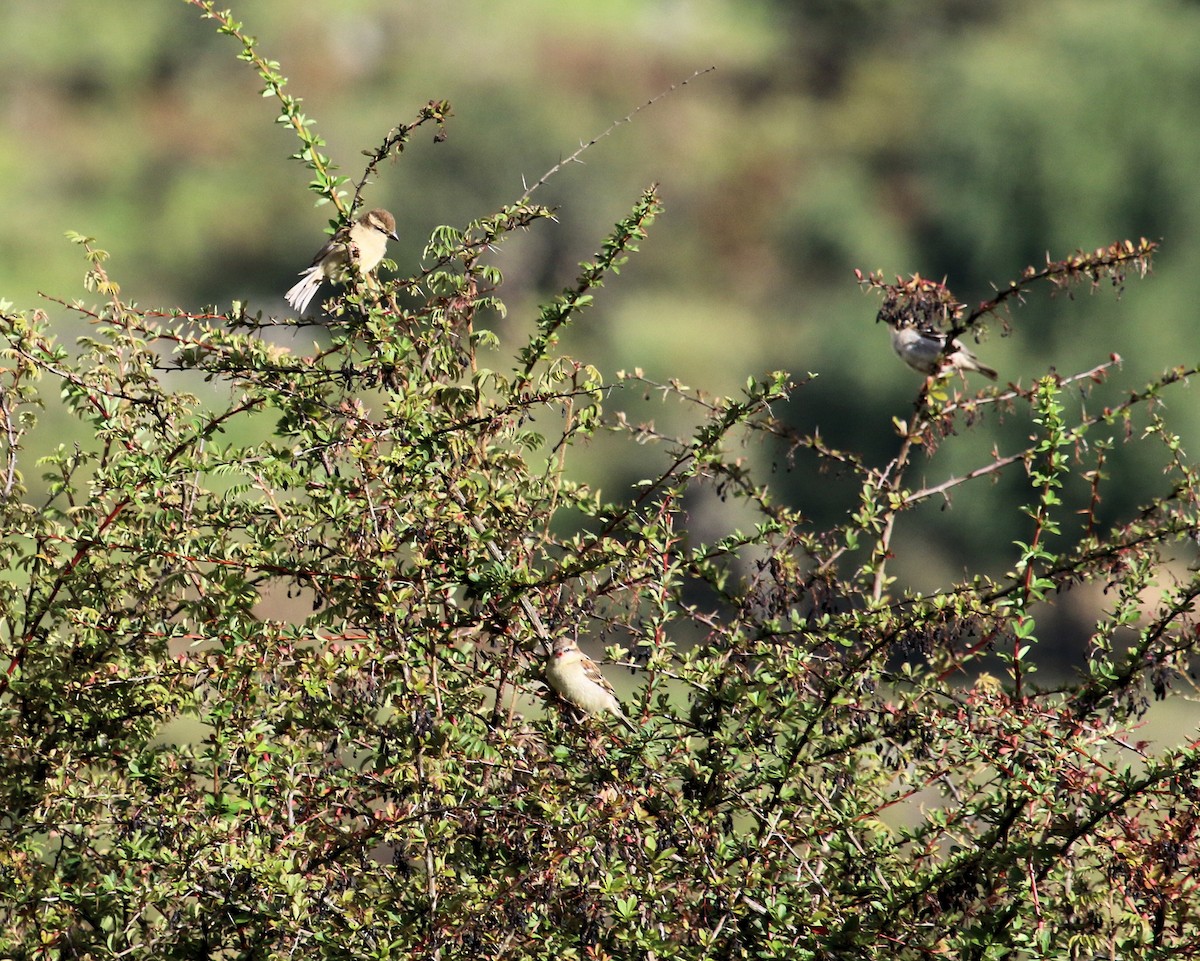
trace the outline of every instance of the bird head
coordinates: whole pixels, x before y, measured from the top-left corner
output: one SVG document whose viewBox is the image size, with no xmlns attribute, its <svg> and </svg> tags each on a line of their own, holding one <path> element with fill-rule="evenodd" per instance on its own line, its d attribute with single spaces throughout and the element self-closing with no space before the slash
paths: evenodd
<svg viewBox="0 0 1200 961">
<path fill-rule="evenodd" d="M 379 231 L 394 240 L 399 240 L 396 230 L 396 224 L 394 216 L 388 211 L 381 209 L 372 209 L 361 218 L 361 222 L 367 226 Z"/>
</svg>

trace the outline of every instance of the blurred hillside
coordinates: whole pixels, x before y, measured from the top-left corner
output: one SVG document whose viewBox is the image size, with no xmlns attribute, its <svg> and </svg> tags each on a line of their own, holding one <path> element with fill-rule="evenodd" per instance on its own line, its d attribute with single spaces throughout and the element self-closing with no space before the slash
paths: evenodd
<svg viewBox="0 0 1200 961">
<path fill-rule="evenodd" d="M 993 329 L 977 351 L 1007 379 L 1026 384 L 1051 368 L 1071 374 L 1119 353 L 1127 360 L 1121 378 L 1079 401 L 1092 409 L 1195 355 L 1200 249 L 1200 57 L 1200 4 L 1155 0 L 1133 5 L 1113 0 L 869 0 L 703 0 L 452 2 L 436 5 L 363 0 L 320 6 L 265 0 L 233 7 L 266 56 L 276 60 L 345 174 L 358 176 L 366 150 L 430 99 L 449 99 L 456 113 L 444 144 L 419 134 L 399 163 L 385 166 L 367 201 L 397 211 L 403 240 L 390 254 L 407 271 L 437 224 L 460 225 L 510 202 L 552 165 L 636 107 L 702 68 L 717 68 L 636 115 L 551 181 L 537 199 L 561 206 L 559 221 L 514 238 L 498 254 L 510 314 L 495 325 L 508 346 L 531 326 L 537 301 L 562 287 L 649 182 L 661 182 L 668 214 L 563 349 L 612 373 L 635 367 L 715 393 L 736 393 L 747 376 L 778 368 L 820 375 L 779 415 L 881 464 L 896 446 L 891 419 L 906 416 L 921 380 L 892 357 L 872 300 L 855 287 L 853 268 L 945 278 L 962 302 L 975 303 L 1030 264 L 1131 236 L 1164 240 L 1156 277 L 1124 295 L 1035 296 L 1014 314 L 1011 337 Z M 184 2 L 17 2 L 0 5 L 0 296 L 21 308 L 39 305 L 38 292 L 82 299 L 83 260 L 62 234 L 80 230 L 111 252 L 110 273 L 138 305 L 198 307 L 241 299 L 268 313 L 283 312 L 282 294 L 322 241 L 328 210 L 314 208 L 304 168 L 286 159 L 297 145 L 233 43 Z M 969 567 L 997 573 L 1009 567 L 1025 480 L 1015 471 L 993 486 L 960 489 L 951 509 L 912 515 L 897 544 L 926 546 L 921 569 L 896 568 L 902 582 L 943 586 Z M 927 467 L 930 481 L 971 469 L 1029 432 L 1018 414 L 949 443 Z M 804 462 L 773 477 L 781 496 L 826 523 L 848 507 L 847 494 Z M 1161 485 L 1157 465 L 1118 454 L 1110 465 L 1122 495 L 1103 509 L 1121 518 Z M 614 463 L 602 440 L 580 460 L 580 470 L 612 492 L 654 470 L 654 450 L 645 464 Z M 688 412 L 618 393 L 612 400 L 669 426 Z M 1200 415 L 1176 396 L 1171 423 L 1194 448 L 1200 443 Z M 695 505 L 697 527 L 715 531 L 739 522 L 721 506 Z M 64 341 L 84 330 L 55 304 L 42 304 L 62 319 Z"/>
</svg>

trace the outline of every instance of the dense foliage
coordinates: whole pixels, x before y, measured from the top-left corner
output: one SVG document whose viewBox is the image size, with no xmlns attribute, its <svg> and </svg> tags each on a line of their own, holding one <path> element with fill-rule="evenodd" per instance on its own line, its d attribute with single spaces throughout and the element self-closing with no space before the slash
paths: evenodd
<svg viewBox="0 0 1200 961">
<path fill-rule="evenodd" d="M 535 202 L 536 186 L 501 211 L 433 234 L 422 267 L 330 296 L 322 345 L 308 353 L 278 347 L 272 335 L 301 321 L 230 310 L 145 309 L 126 300 L 92 239 L 77 237 L 99 305 L 60 303 L 93 325 L 75 351 L 55 342 L 46 311 L 0 311 L 0 553 L 0 732 L 0 956 L 16 958 L 896 958 L 1183 957 L 1197 953 L 1196 743 L 1162 749 L 1132 742 L 1129 728 L 1188 677 L 1197 638 L 1198 573 L 1177 563 L 1197 528 L 1197 479 L 1160 402 L 1196 371 L 1179 368 L 1102 409 L 1070 414 L 1070 392 L 1114 376 L 1116 364 L 972 394 L 949 374 L 926 379 L 883 467 L 785 425 L 773 408 L 805 387 L 776 372 L 727 399 L 628 373 L 609 385 L 595 367 L 562 354 L 558 340 L 646 237 L 662 203 L 649 186 L 518 345 L 495 335 L 503 279 L 487 258 L 514 230 L 538 230 L 554 211 Z M 1021 470 L 1028 483 L 1016 564 L 999 578 L 973 573 L 941 591 L 901 590 L 889 574 L 896 528 L 918 504 Z M 1044 287 L 1116 284 L 1147 271 L 1155 245 L 1142 240 L 1046 262 L 970 310 L 941 282 L 860 277 L 886 316 L 922 316 L 965 338 Z M 302 143 L 297 155 L 341 223 L 416 129 L 444 131 L 451 108 L 435 101 L 385 137 L 351 192 L 280 77 L 231 16 L 193 2 L 241 45 Z M 622 694 L 635 734 L 557 702 L 541 680 L 546 646 L 561 635 L 583 639 Z M 1078 681 L 1047 688 L 1035 679 L 1040 617 L 1067 592 L 1093 584 L 1106 595 Z M 778 499 L 740 447 L 815 458 L 857 503 L 837 526 L 821 527 Z M 1027 431 L 1026 446 L 941 482 L 919 482 L 918 456 L 994 425 L 1000 412 Z M 1115 526 L 1097 520 L 1111 450 L 1139 443 L 1160 460 L 1168 481 Z M 601 432 L 617 437 L 632 464 L 656 446 L 666 461 L 627 495 L 595 491 L 571 472 L 573 452 Z M 62 446 L 42 464 L 49 496 L 30 498 L 22 449 L 45 397 L 59 394 L 96 443 Z M 622 412 L 622 390 L 661 393 L 693 412 L 696 429 L 677 438 Z M 752 522 L 710 538 L 689 528 L 689 505 L 713 497 Z"/>
</svg>

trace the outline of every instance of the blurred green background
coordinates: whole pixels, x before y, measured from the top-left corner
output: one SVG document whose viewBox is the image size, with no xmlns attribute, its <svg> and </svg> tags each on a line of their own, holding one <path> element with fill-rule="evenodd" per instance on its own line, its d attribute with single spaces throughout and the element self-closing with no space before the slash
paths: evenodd
<svg viewBox="0 0 1200 961">
<path fill-rule="evenodd" d="M 648 183 L 659 181 L 667 209 L 636 256 L 564 342 L 564 349 L 612 374 L 633 367 L 715 393 L 737 393 L 747 376 L 778 368 L 819 375 L 777 414 L 881 465 L 895 452 L 894 416 L 906 417 L 922 380 L 896 360 L 874 318 L 879 302 L 856 287 L 853 268 L 945 278 L 960 300 L 972 305 L 1031 264 L 1141 235 L 1165 242 L 1155 277 L 1115 297 L 1107 291 L 1051 299 L 1044 290 L 1014 314 L 1011 337 L 994 328 L 976 351 L 1006 379 L 1027 385 L 1051 368 L 1069 374 L 1121 353 L 1126 363 L 1115 381 L 1077 401 L 1092 411 L 1176 364 L 1195 361 L 1200 248 L 1200 3 L 1177 0 L 608 0 L 443 1 L 361 0 L 326 5 L 261 0 L 233 6 L 264 56 L 276 60 L 345 174 L 359 175 L 369 149 L 431 99 L 450 99 L 455 112 L 444 144 L 421 129 L 399 162 L 384 164 L 366 202 L 397 211 L 402 240 L 390 255 L 408 272 L 436 224 L 458 225 L 497 209 L 581 143 L 694 71 L 717 67 L 625 123 L 553 179 L 534 199 L 560 206 L 559 221 L 510 237 L 494 260 L 505 273 L 509 316 L 494 323 L 510 353 L 532 326 L 536 303 L 565 285 Z M 197 308 L 242 299 L 269 314 L 284 312 L 283 293 L 322 242 L 329 208 L 314 208 L 305 168 L 286 159 L 298 146 L 236 45 L 182 0 L 7 0 L 0 11 L 0 299 L 50 310 L 64 341 L 86 328 L 37 292 L 86 299 L 81 252 L 63 238 L 68 229 L 96 237 L 126 298 L 143 306 Z M 932 503 L 904 519 L 896 542 L 900 583 L 937 588 L 974 569 L 997 574 L 1011 568 L 1023 529 L 1024 475 L 1013 470 L 999 481 L 958 489 L 950 509 Z M 1020 448 L 1030 429 L 1022 411 L 955 438 L 913 476 L 933 483 Z M 825 524 L 838 521 L 855 494 L 803 458 L 771 476 L 780 497 Z M 1113 459 L 1104 517 L 1119 520 L 1168 486 L 1156 451 L 1128 450 Z M 581 455 L 575 468 L 615 497 L 659 464 L 655 450 L 599 443 Z M 695 413 L 620 391 L 611 402 L 684 430 Z M 1168 396 L 1170 422 L 1194 448 L 1200 443 L 1200 417 L 1187 387 Z M 724 503 L 691 504 L 693 531 L 710 534 L 747 521 Z M 1094 598 L 1084 592 L 1063 604 L 1084 631 Z M 747 451 L 770 471 L 777 451 Z M 295 350 L 309 349 L 312 331 L 296 336 Z"/>
</svg>

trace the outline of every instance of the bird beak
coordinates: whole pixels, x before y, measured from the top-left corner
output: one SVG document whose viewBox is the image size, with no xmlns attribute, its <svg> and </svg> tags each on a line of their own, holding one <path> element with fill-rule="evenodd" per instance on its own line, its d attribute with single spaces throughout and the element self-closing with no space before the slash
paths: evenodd
<svg viewBox="0 0 1200 961">
<path fill-rule="evenodd" d="M 398 242 L 400 239 L 398 235 L 397 231 L 393 230 L 387 236 L 391 239 Z"/>
</svg>

